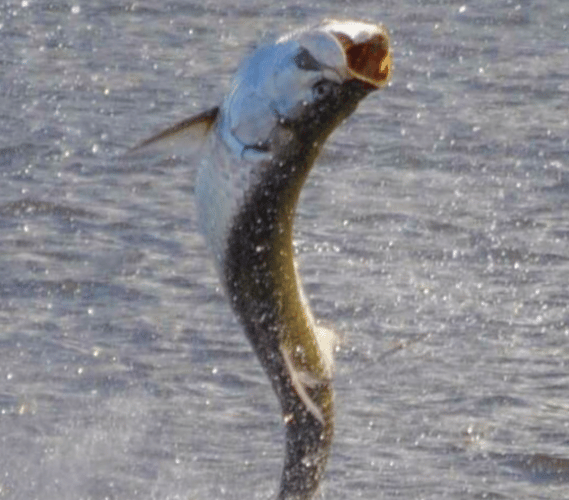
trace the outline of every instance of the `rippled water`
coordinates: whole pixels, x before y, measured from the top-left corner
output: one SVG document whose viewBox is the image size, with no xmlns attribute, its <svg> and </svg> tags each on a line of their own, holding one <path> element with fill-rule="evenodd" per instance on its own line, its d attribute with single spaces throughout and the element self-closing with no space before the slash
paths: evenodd
<svg viewBox="0 0 569 500">
<path fill-rule="evenodd" d="M 324 17 L 338 16 L 383 21 L 391 30 L 396 68 L 391 86 L 367 99 L 353 118 L 333 136 L 307 185 L 299 212 L 297 246 L 305 282 L 317 315 L 336 327 L 344 341 L 337 358 L 337 427 L 335 447 L 322 493 L 323 498 L 485 499 L 563 499 L 569 483 L 569 308 L 569 64 L 569 7 L 565 1 L 446 1 L 274 3 L 270 2 L 106 2 L 74 3 L 25 0 L 0 6 L 0 496 L 17 500 L 271 498 L 277 486 L 283 452 L 277 402 L 218 287 L 213 267 L 197 230 L 193 204 L 194 167 L 177 160 L 121 160 L 124 150 L 161 128 L 218 102 L 239 59 L 258 42 Z"/>
</svg>

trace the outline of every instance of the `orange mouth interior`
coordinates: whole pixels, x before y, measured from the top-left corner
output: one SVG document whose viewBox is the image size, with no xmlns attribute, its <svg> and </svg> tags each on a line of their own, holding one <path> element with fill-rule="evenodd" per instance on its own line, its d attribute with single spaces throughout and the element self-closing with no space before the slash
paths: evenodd
<svg viewBox="0 0 569 500">
<path fill-rule="evenodd" d="M 354 44 L 352 40 L 344 34 L 340 33 L 334 32 L 334 36 L 338 39 L 344 48 L 349 69 L 354 77 L 371 85 L 377 88 L 383 86 L 388 82 L 390 77 L 392 60 L 389 48 L 389 40 L 386 34 L 378 34 L 363 43 Z"/>
</svg>

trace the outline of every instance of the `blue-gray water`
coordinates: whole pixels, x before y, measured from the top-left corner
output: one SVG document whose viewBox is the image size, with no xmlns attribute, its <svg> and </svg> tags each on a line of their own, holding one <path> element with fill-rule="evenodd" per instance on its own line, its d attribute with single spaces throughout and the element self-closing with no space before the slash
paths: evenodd
<svg viewBox="0 0 569 500">
<path fill-rule="evenodd" d="M 328 16 L 383 21 L 391 31 L 395 62 L 392 85 L 363 102 L 358 112 L 331 139 L 304 192 L 297 227 L 298 252 L 304 280 L 317 315 L 336 327 L 342 338 L 336 369 L 337 432 L 322 497 L 328 499 L 566 499 L 569 483 L 569 4 L 564 0 L 405 1 L 237 2 L 61 2 L 21 0 L 0 5 L 0 500 L 269 499 L 275 494 L 283 458 L 281 424 L 276 399 L 221 293 L 210 258 L 197 231 L 193 205 L 194 166 L 170 159 L 121 160 L 119 154 L 159 129 L 219 102 L 237 62 L 259 41 Z"/>
</svg>

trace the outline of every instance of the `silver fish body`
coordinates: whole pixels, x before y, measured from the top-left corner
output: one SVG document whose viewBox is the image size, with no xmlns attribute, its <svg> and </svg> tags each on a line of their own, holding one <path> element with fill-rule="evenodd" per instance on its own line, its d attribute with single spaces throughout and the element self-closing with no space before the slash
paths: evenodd
<svg viewBox="0 0 569 500">
<path fill-rule="evenodd" d="M 333 332 L 316 325 L 303 291 L 295 265 L 292 239 L 295 210 L 302 186 L 326 138 L 357 106 L 366 95 L 387 83 L 390 74 L 391 60 L 386 30 L 379 25 L 349 21 L 329 21 L 317 26 L 290 34 L 254 52 L 238 69 L 229 92 L 221 106 L 181 123 L 144 142 L 141 147 L 193 150 L 200 142 L 202 159 L 196 183 L 196 194 L 200 227 L 215 257 L 219 273 L 230 301 L 280 401 L 286 429 L 286 455 L 278 499 L 311 499 L 317 489 L 328 458 L 333 435 L 333 405 L 332 376 L 335 341 Z"/>
</svg>

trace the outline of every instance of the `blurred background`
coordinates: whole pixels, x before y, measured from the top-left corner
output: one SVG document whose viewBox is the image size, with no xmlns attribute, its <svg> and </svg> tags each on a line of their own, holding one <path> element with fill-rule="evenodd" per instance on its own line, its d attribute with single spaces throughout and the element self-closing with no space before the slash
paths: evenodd
<svg viewBox="0 0 569 500">
<path fill-rule="evenodd" d="M 89 1 L 7 0 L 0 7 L 0 500 L 234 499 L 275 497 L 283 459 L 283 435 L 278 403 L 222 293 L 209 255 L 196 228 L 193 194 L 196 165 L 173 158 L 120 158 L 128 148 L 168 125 L 220 102 L 238 62 L 260 43 L 269 42 L 284 32 L 332 17 L 382 22 L 390 29 L 394 60 L 392 84 L 364 101 L 355 115 L 332 136 L 303 193 L 296 228 L 296 244 L 302 275 L 317 317 L 335 328 L 342 339 L 336 366 L 337 435 L 321 497 L 329 499 L 566 499 L 569 479 L 569 145 L 569 5 L 566 1 L 446 0 L 273 2 L 269 1 Z"/>
</svg>

